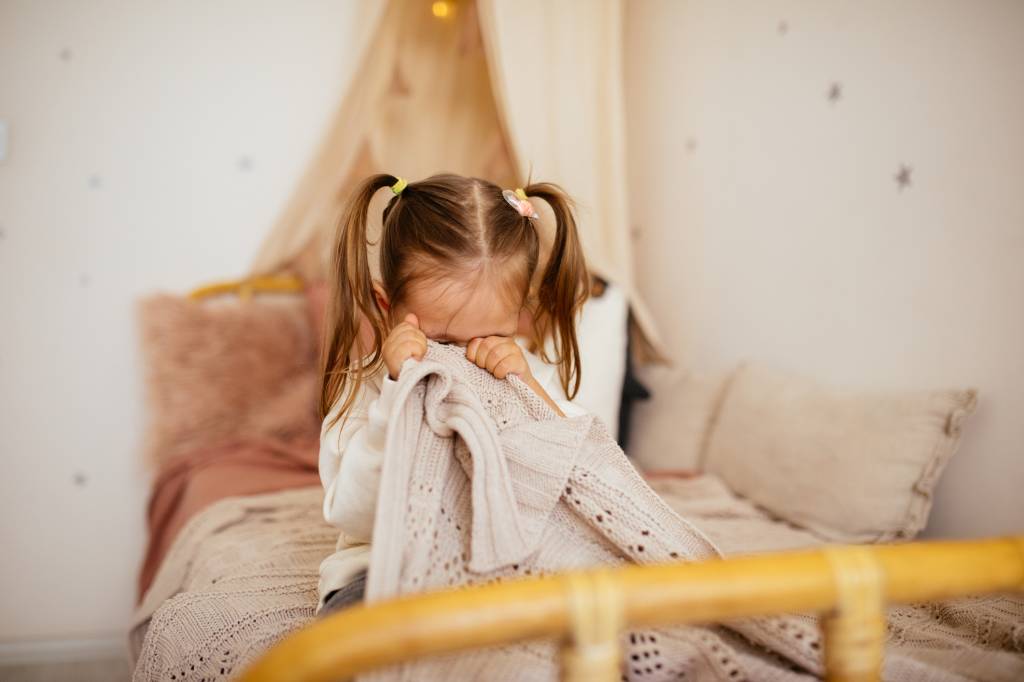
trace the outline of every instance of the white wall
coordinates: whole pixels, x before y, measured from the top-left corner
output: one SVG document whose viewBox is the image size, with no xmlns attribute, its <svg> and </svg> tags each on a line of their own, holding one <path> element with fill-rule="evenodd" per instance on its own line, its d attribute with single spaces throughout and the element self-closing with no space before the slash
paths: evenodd
<svg viewBox="0 0 1024 682">
<path fill-rule="evenodd" d="M 880 387 L 978 386 L 982 403 L 940 485 L 929 534 L 964 537 L 1024 530 L 1024 278 L 1024 3 L 1007 1 L 742 2 L 646 0 L 629 4 L 626 46 L 631 191 L 640 282 L 681 365 L 700 371 L 720 371 L 749 356 L 842 385 Z M 900 191 L 894 177 L 903 163 L 912 167 L 910 186 Z M 841 97 L 834 103 L 827 96 L 833 82 L 841 83 Z"/>
<path fill-rule="evenodd" d="M 10 126 L 10 154 L 0 165 L 0 357 L 0 533 L 4 557 L 0 564 L 0 647 L 37 638 L 120 637 L 130 613 L 143 542 L 147 473 L 141 468 L 142 391 L 132 305 L 140 295 L 163 289 L 182 292 L 205 281 L 241 275 L 290 191 L 336 105 L 353 66 L 358 6 L 325 0 L 256 4 L 239 0 L 170 2 L 5 0 L 0 3 L 0 118 Z"/>
</svg>

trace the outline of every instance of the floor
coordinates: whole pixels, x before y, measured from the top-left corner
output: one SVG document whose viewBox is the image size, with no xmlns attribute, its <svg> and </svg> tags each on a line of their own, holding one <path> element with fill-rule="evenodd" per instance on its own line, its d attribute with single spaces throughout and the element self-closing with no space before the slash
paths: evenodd
<svg viewBox="0 0 1024 682">
<path fill-rule="evenodd" d="M 0 666 L 0 682 L 129 682 L 131 674 L 128 660 L 116 658 L 81 661 L 9 665 Z"/>
</svg>

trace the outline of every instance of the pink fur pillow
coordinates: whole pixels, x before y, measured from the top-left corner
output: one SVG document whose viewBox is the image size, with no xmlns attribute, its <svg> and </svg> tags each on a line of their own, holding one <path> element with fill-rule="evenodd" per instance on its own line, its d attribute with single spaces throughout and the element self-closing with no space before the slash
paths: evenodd
<svg viewBox="0 0 1024 682">
<path fill-rule="evenodd" d="M 243 301 L 230 296 L 201 302 L 168 295 L 156 295 L 140 301 L 139 314 L 150 416 L 146 448 L 151 461 L 165 465 L 169 459 L 199 448 L 226 442 L 270 437 L 284 438 L 317 436 L 320 425 L 316 415 L 317 374 L 314 343 L 306 297 L 290 295 L 266 295 Z"/>
</svg>

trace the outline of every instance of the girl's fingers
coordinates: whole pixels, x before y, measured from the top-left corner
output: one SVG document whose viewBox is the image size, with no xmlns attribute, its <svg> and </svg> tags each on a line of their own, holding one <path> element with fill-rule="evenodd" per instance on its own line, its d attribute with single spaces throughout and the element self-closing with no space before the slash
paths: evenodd
<svg viewBox="0 0 1024 682">
<path fill-rule="evenodd" d="M 515 366 L 515 355 L 510 353 L 499 362 L 497 363 L 492 371 L 493 376 L 498 379 L 505 379 L 512 371 Z"/>
<path fill-rule="evenodd" d="M 410 342 L 407 342 L 402 344 L 397 348 L 395 353 L 397 362 L 396 364 L 400 366 L 407 358 L 422 359 L 422 354 L 419 350 L 418 346 Z"/>
<path fill-rule="evenodd" d="M 487 338 L 478 338 L 472 340 L 471 343 L 473 346 L 472 358 L 467 352 L 467 357 L 475 364 L 480 367 L 483 368 L 482 362 L 486 357 L 488 351 Z"/>
<path fill-rule="evenodd" d="M 396 327 L 389 337 L 393 343 L 399 344 L 410 341 L 420 342 L 425 348 L 426 344 L 426 338 L 422 331 L 405 325 Z"/>
<path fill-rule="evenodd" d="M 424 338 L 418 338 L 414 336 L 404 336 L 391 339 L 385 350 L 385 355 L 397 355 L 403 360 L 407 357 L 415 357 L 420 360 L 426 353 L 426 342 Z"/>
<path fill-rule="evenodd" d="M 404 345 L 409 350 L 409 355 L 418 359 L 422 358 L 426 351 L 426 343 L 418 339 L 413 338 L 406 341 Z"/>
<path fill-rule="evenodd" d="M 497 346 L 489 353 L 485 367 L 490 372 L 494 374 L 495 370 L 499 363 L 506 360 L 506 359 L 515 352 L 505 344 L 502 344 Z"/>
<path fill-rule="evenodd" d="M 476 365 L 484 369 L 488 369 L 488 364 L 492 355 L 504 339 L 492 336 L 493 337 L 485 337 L 481 342 L 478 347 L 476 358 Z"/>
<path fill-rule="evenodd" d="M 399 324 L 391 330 L 384 342 L 382 352 L 389 374 L 392 378 L 397 379 L 402 363 L 410 357 L 420 361 L 425 355 L 427 346 L 426 337 L 421 330 L 413 326 L 411 322 L 418 322 L 413 314 L 406 317 L 406 321 Z"/>
<path fill-rule="evenodd" d="M 469 361 L 486 370 L 501 380 L 510 373 L 520 371 L 521 361 L 521 350 L 513 339 L 498 336 L 471 339 L 466 348 L 466 356 Z"/>
<path fill-rule="evenodd" d="M 475 363 L 476 353 L 482 339 L 478 338 L 474 338 L 469 341 L 466 347 L 466 356 L 469 361 Z"/>
</svg>

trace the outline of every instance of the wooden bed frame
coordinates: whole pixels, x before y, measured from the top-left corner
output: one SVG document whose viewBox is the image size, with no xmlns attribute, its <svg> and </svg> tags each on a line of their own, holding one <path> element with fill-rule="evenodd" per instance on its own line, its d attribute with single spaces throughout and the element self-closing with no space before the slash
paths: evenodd
<svg viewBox="0 0 1024 682">
<path fill-rule="evenodd" d="M 259 276 L 243 279 L 218 282 L 202 286 L 190 292 L 189 298 L 196 301 L 224 294 L 236 294 L 241 300 L 249 300 L 254 293 L 301 293 L 304 289 L 305 285 L 302 279 L 297 276 L 279 274 L 275 275 Z"/>
<path fill-rule="evenodd" d="M 242 682 L 325 682 L 342 679 L 383 666 L 427 656 L 530 639 L 555 638 L 564 642 L 561 679 L 573 682 L 618 682 L 620 673 L 619 634 L 625 627 L 725 621 L 784 612 L 822 614 L 827 680 L 860 682 L 880 679 L 886 634 L 885 604 L 920 602 L 997 592 L 1024 592 L 1024 535 L 975 541 L 909 543 L 900 545 L 834 546 L 814 551 L 791 552 L 688 563 L 674 563 L 566 573 L 487 586 L 452 589 L 352 607 L 322 619 L 284 639 L 241 675 Z"/>
</svg>

